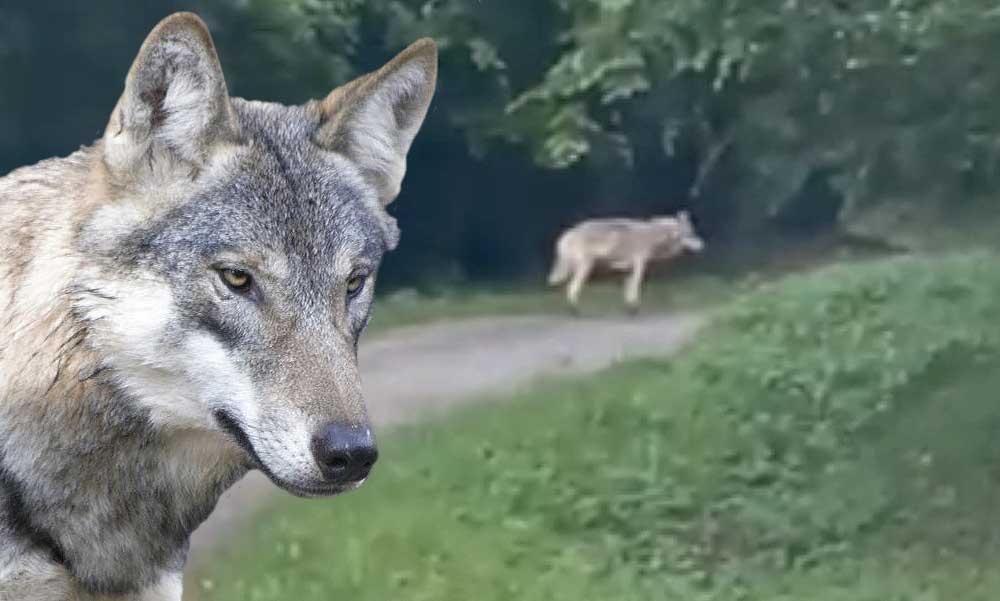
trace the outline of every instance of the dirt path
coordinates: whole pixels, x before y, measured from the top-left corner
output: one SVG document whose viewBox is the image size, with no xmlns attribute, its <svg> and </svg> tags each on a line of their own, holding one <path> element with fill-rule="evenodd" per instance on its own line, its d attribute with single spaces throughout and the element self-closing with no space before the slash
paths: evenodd
<svg viewBox="0 0 1000 601">
<path fill-rule="evenodd" d="M 545 375 L 583 373 L 598 370 L 624 357 L 672 354 L 691 338 L 704 319 L 689 313 L 685 315 L 649 315 L 633 318 L 577 319 L 553 316 L 486 318 L 397 329 L 362 342 L 359 359 L 365 393 L 374 424 L 379 428 L 421 418 L 432 412 L 485 395 L 510 391 Z M 258 472 L 251 473 L 225 494 L 211 517 L 193 535 L 189 569 L 208 556 L 211 546 L 240 524 L 241 518 L 280 492 Z"/>
</svg>

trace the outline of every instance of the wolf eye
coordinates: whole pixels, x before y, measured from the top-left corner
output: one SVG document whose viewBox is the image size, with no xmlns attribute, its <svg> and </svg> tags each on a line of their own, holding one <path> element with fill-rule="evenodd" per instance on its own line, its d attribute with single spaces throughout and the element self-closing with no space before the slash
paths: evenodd
<svg viewBox="0 0 1000 601">
<path fill-rule="evenodd" d="M 358 294 L 363 289 L 366 278 L 362 275 L 355 275 L 348 279 L 346 287 L 348 297 L 352 298 Z"/>
<path fill-rule="evenodd" d="M 236 269 L 224 268 L 219 271 L 220 276 L 225 284 L 231 289 L 237 292 L 246 292 L 250 287 L 252 280 L 250 274 L 244 271 Z"/>
</svg>

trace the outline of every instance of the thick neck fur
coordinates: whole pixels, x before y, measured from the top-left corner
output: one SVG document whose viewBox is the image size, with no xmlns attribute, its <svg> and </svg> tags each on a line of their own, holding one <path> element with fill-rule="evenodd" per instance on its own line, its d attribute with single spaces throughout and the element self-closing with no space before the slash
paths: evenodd
<svg viewBox="0 0 1000 601">
<path fill-rule="evenodd" d="M 94 204 L 95 171 L 100 169 L 95 150 L 82 150 L 64 159 L 52 159 L 0 178 L 0 408 L 0 572 L 18 557 L 4 557 L 5 549 L 49 553 L 68 569 L 82 590 L 93 593 L 131 592 L 155 582 L 163 572 L 181 570 L 190 533 L 211 511 L 221 493 L 248 470 L 247 456 L 220 433 L 191 430 L 158 431 L 122 388 L 120 379 L 88 341 L 90 318 L 75 307 L 100 291 L 74 284 L 74 275 L 87 268 L 86 259 L 74 246 L 78 230 Z"/>
</svg>

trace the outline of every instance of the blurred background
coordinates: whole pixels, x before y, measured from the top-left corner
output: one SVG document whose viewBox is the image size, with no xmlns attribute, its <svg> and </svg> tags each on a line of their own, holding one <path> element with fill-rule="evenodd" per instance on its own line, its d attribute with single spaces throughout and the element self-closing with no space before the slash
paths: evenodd
<svg viewBox="0 0 1000 601">
<path fill-rule="evenodd" d="M 410 155 L 403 192 L 391 208 L 403 231 L 401 246 L 384 263 L 373 330 L 362 348 L 362 368 L 376 420 L 385 427 L 383 460 L 364 489 L 333 501 L 299 501 L 247 483 L 219 506 L 225 520 L 195 545 L 186 599 L 606 599 L 919 601 L 1000 598 L 1000 380 L 1000 270 L 997 266 L 1000 160 L 1000 3 L 996 0 L 126 0 L 1 0 L 0 5 L 0 173 L 87 145 L 100 136 L 139 44 L 157 20 L 176 10 L 196 10 L 211 27 L 233 96 L 300 104 L 380 65 L 416 38 L 430 35 L 442 49 L 438 93 Z M 568 318 L 559 293 L 544 286 L 558 233 L 586 217 L 670 215 L 688 209 L 708 248 L 653 270 L 639 317 L 622 316 L 619 279 L 607 278 L 584 292 L 584 316 Z"/>
</svg>

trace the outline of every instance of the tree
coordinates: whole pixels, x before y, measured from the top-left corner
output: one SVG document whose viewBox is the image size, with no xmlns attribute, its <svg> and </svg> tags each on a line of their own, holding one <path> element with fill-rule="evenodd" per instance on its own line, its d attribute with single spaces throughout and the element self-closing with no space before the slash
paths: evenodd
<svg viewBox="0 0 1000 601">
<path fill-rule="evenodd" d="M 365 63 L 367 49 L 357 46 L 357 30 L 365 29 L 364 39 L 384 39 L 382 51 L 401 46 L 418 35 L 432 35 L 443 47 L 447 124 L 464 132 L 472 152 L 479 157 L 506 143 L 528 148 L 537 164 L 552 169 L 629 170 L 640 162 L 680 171 L 691 203 L 735 225 L 795 214 L 850 221 L 884 204 L 931 206 L 989 193 L 997 177 L 998 125 L 992 99 L 1000 93 L 1000 79 L 987 63 L 1000 38 L 1000 4 L 995 0 L 826 0 L 512 0 L 507 2 L 456 0 L 379 0 L 367 3 L 308 0 L 283 3 L 257 1 L 248 8 L 265 14 L 279 6 L 296 17 L 282 20 L 293 33 L 305 27 L 321 31 L 330 22 L 351 42 L 322 50 L 355 65 Z M 833 191 L 836 207 L 814 206 L 816 181 Z M 689 159 L 696 165 L 687 173 L 682 167 Z"/>
</svg>

